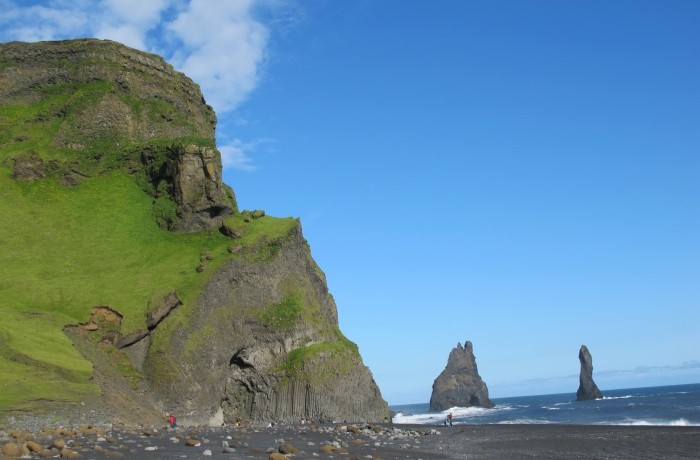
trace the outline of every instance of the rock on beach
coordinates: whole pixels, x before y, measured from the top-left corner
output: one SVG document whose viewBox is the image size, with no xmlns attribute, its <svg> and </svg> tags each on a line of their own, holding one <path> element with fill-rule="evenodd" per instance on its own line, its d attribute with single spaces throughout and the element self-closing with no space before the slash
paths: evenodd
<svg viewBox="0 0 700 460">
<path fill-rule="evenodd" d="M 106 425 L 100 433 L 84 433 L 77 429 L 44 429 L 21 433 L 16 430 L 0 431 L 0 450 L 5 458 L 39 458 L 44 456 L 93 459 L 113 457 L 143 460 L 215 457 L 229 459 L 240 458 L 276 459 L 334 458 L 383 460 L 398 459 L 421 459 L 425 460 L 456 459 L 585 458 L 590 459 L 635 458 L 641 451 L 653 458 L 696 459 L 700 448 L 700 427 L 535 425 L 456 425 L 452 427 L 413 425 L 328 424 L 318 425 L 304 425 L 181 428 L 174 430 L 158 427 L 149 427 L 150 435 L 144 435 L 144 427 L 131 427 L 120 425 Z M 45 446 L 54 446 L 39 453 L 29 449 L 30 444 L 35 449 Z M 187 439 L 199 441 L 198 445 L 187 446 Z"/>
</svg>

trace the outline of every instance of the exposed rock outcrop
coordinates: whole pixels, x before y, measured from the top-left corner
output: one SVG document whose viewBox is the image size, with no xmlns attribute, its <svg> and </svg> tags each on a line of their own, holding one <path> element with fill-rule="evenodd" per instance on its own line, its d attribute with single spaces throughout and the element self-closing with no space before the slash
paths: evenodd
<svg viewBox="0 0 700 460">
<path fill-rule="evenodd" d="M 216 115 L 204 100 L 198 85 L 158 56 L 132 49 L 112 41 L 86 39 L 82 40 L 30 43 L 14 42 L 0 45 L 0 104 L 8 106 L 35 105 L 41 108 L 36 116 L 8 128 L 15 151 L 13 175 L 15 179 L 32 181 L 53 176 L 66 185 L 74 185 L 84 179 L 117 168 L 139 176 L 144 189 L 153 196 L 156 217 L 161 225 L 173 230 L 188 232 L 220 227 L 223 219 L 237 210 L 233 190 L 222 182 L 220 153 L 215 147 Z M 58 158 L 46 162 L 42 157 L 49 151 Z"/>
<path fill-rule="evenodd" d="M 446 367 L 434 382 L 430 402 L 430 412 L 442 411 L 456 406 L 465 407 L 477 406 L 488 408 L 493 407 L 494 403 L 489 399 L 487 386 L 479 375 L 471 341 L 466 341 L 464 347 L 459 343 L 450 353 Z"/>
<path fill-rule="evenodd" d="M 165 297 L 162 302 L 152 309 L 147 314 L 147 326 L 149 330 L 153 329 L 163 320 L 176 308 L 183 304 L 175 292 L 170 292 Z"/>
<path fill-rule="evenodd" d="M 368 368 L 363 364 L 356 345 L 344 338 L 338 329 L 337 310 L 322 273 L 311 257 L 308 246 L 297 223 L 281 240 L 265 242 L 264 247 L 250 249 L 227 262 L 210 278 L 190 316 L 190 324 L 181 323 L 173 333 L 167 347 L 160 349 L 151 348 L 145 366 L 146 372 L 168 410 L 176 411 L 184 423 L 204 423 L 211 420 L 233 421 L 237 419 L 270 420 L 295 420 L 308 418 L 319 421 L 390 421 L 390 412 Z M 270 257 L 261 263 L 249 262 L 262 253 Z"/>
<path fill-rule="evenodd" d="M 579 401 L 599 399 L 603 397 L 602 393 L 593 380 L 592 374 L 593 372 L 592 357 L 588 349 L 585 345 L 582 345 L 579 352 L 580 370 L 580 384 L 577 393 L 577 400 Z"/>
<path fill-rule="evenodd" d="M 144 142 L 155 138 L 170 139 L 192 136 L 213 140 L 216 118 L 213 109 L 204 102 L 199 86 L 183 74 L 174 70 L 172 66 L 159 56 L 133 49 L 109 40 L 84 39 L 33 43 L 15 42 L 0 44 L 0 58 L 11 65 L 3 67 L 0 77 L 0 103 L 4 105 L 28 104 L 47 99 L 48 93 L 65 90 L 64 98 L 46 101 L 51 103 L 35 117 L 35 122 L 44 124 L 52 130 L 51 147 L 83 150 L 106 140 L 124 143 Z M 137 107 L 133 104 L 134 100 L 159 102 Z M 60 120 L 57 130 L 50 122 Z M 78 87 L 83 90 L 75 92 Z"/>
</svg>

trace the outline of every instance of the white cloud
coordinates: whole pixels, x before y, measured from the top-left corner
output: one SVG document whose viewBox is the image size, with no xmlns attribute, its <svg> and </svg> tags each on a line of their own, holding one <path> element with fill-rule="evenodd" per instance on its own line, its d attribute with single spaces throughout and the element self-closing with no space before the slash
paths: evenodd
<svg viewBox="0 0 700 460">
<path fill-rule="evenodd" d="M 26 41 L 34 41 L 51 40 L 70 36 L 78 38 L 86 36 L 90 22 L 89 15 L 83 10 L 74 6 L 67 8 L 56 8 L 39 5 L 24 7 L 19 6 L 11 2 L 4 2 L 3 7 L 3 13 L 0 17 L 1 31 L 3 41 L 13 40 Z"/>
<path fill-rule="evenodd" d="M 94 33 L 96 37 L 114 40 L 138 49 L 149 50 L 147 42 L 147 34 L 152 30 L 160 26 L 162 16 L 165 10 L 172 6 L 172 0 L 102 0 L 102 10 Z"/>
<path fill-rule="evenodd" d="M 258 83 L 261 67 L 263 63 L 269 36 L 267 28 L 253 17 L 253 10 L 260 1 L 246 0 L 222 3 L 215 9 L 205 0 L 192 0 L 189 4 L 167 28 L 174 33 L 186 52 L 173 55 L 173 64 L 201 85 L 207 100 L 218 112 L 230 111 L 243 101 Z"/>
</svg>

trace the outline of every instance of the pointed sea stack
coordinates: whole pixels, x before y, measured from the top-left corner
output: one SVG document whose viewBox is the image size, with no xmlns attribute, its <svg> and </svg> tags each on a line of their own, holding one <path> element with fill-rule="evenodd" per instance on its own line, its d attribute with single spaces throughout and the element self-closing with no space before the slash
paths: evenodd
<svg viewBox="0 0 700 460">
<path fill-rule="evenodd" d="M 437 412 L 445 410 L 455 406 L 464 407 L 476 406 L 490 408 L 494 406 L 488 395 L 488 388 L 479 375 L 471 341 L 466 341 L 464 347 L 458 343 L 456 348 L 452 350 L 449 356 L 447 366 L 434 382 L 430 403 L 430 412 Z"/>
<path fill-rule="evenodd" d="M 580 385 L 577 392 L 577 400 L 580 401 L 600 399 L 603 395 L 593 380 L 592 376 L 593 368 L 591 354 L 585 345 L 582 345 L 579 352 L 579 359 L 581 364 L 580 375 Z"/>
</svg>

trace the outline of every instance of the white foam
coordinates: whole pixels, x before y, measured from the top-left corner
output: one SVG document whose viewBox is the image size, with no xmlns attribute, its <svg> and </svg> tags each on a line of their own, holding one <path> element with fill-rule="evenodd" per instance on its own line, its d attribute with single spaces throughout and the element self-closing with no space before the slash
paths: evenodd
<svg viewBox="0 0 700 460">
<path fill-rule="evenodd" d="M 460 407 L 456 406 L 442 412 L 443 416 L 447 416 L 447 414 L 452 413 L 454 418 L 461 417 L 472 417 L 482 415 L 491 414 L 493 409 L 489 409 L 480 407 Z"/>
<path fill-rule="evenodd" d="M 437 424 L 442 424 L 445 417 L 439 414 L 430 413 L 414 414 L 406 414 L 399 412 L 395 414 L 392 420 L 394 424 L 420 424 L 424 425 Z"/>
<path fill-rule="evenodd" d="M 640 420 L 632 419 L 625 422 L 618 423 L 614 423 L 614 425 L 631 426 L 700 426 L 700 424 L 691 423 L 687 420 L 681 417 L 680 419 L 668 421 L 654 420 Z M 610 425 L 610 423 L 602 422 L 598 424 L 605 425 Z"/>
<path fill-rule="evenodd" d="M 532 419 L 516 419 L 512 420 L 507 420 L 498 422 L 498 424 L 555 424 L 555 422 L 542 420 Z"/>
<path fill-rule="evenodd" d="M 430 413 L 408 414 L 401 412 L 396 413 L 392 420 L 394 424 L 444 424 L 448 414 L 452 412 L 453 418 L 453 423 L 458 424 L 467 421 L 471 422 L 477 420 L 482 417 L 491 416 L 498 412 L 512 410 L 513 407 L 506 405 L 499 405 L 493 408 L 471 407 L 462 407 L 456 406 L 438 413 Z"/>
<path fill-rule="evenodd" d="M 605 396 L 601 398 L 597 399 L 600 400 L 611 400 L 624 399 L 628 399 L 637 397 L 641 397 L 643 396 L 633 395 L 624 395 L 626 396 L 621 396 L 609 397 Z"/>
</svg>

